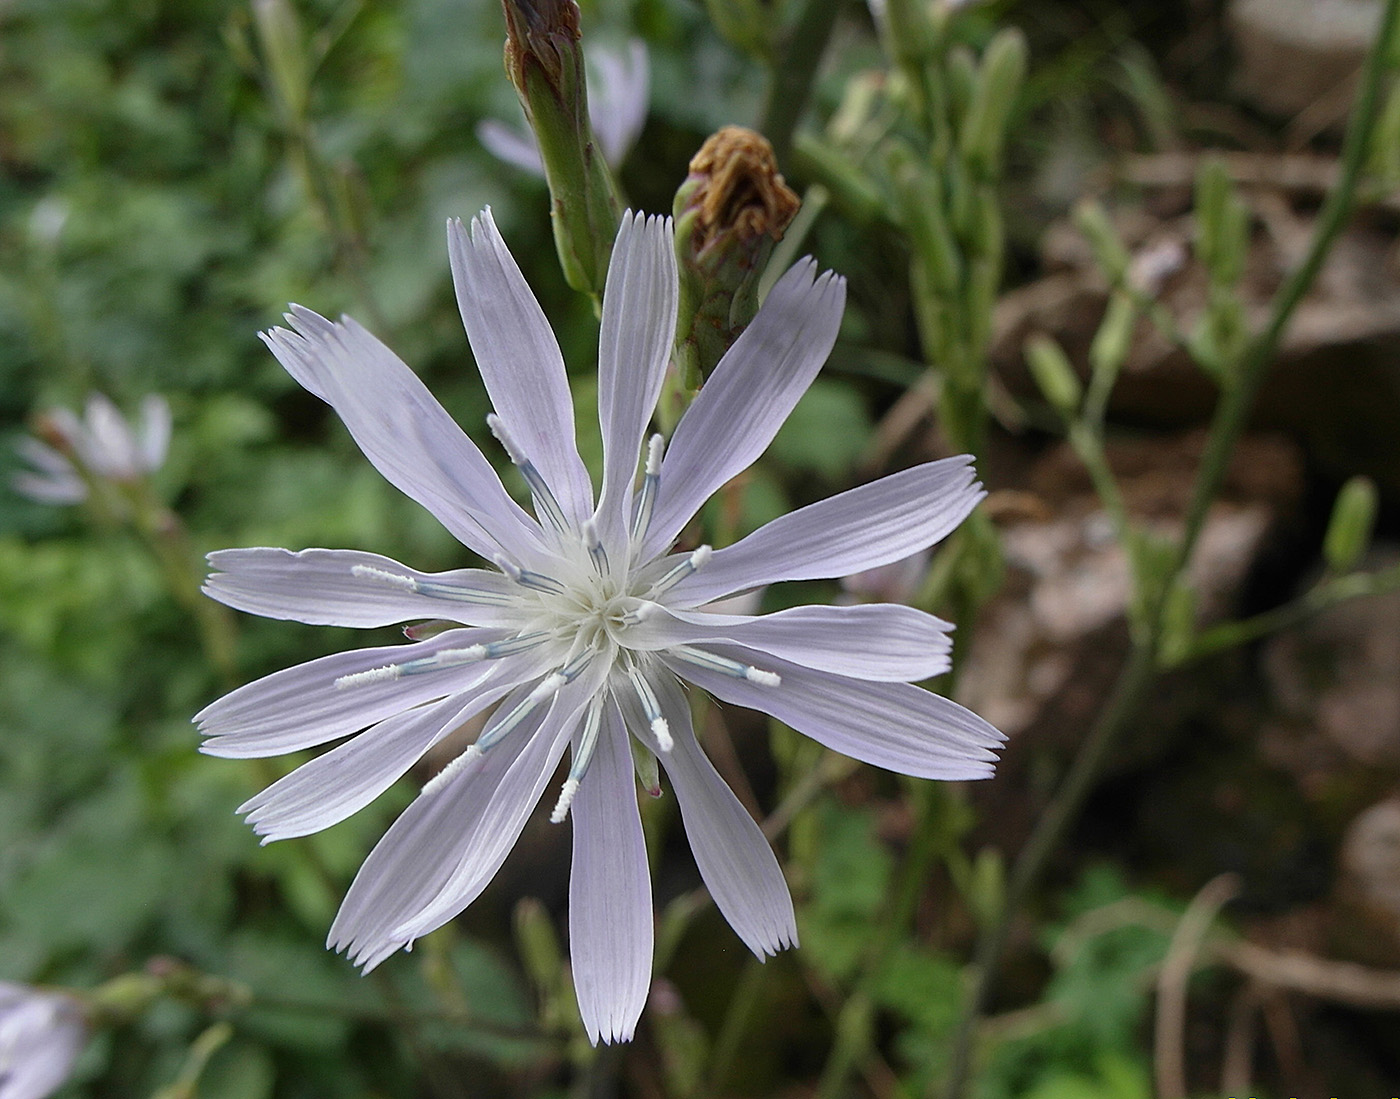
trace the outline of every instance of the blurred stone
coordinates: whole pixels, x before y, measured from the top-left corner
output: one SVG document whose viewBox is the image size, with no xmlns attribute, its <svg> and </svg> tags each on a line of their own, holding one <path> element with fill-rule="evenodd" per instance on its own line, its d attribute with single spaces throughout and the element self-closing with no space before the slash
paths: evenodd
<svg viewBox="0 0 1400 1099">
<path fill-rule="evenodd" d="M 1267 112 L 1290 118 L 1308 112 L 1317 128 L 1334 125 L 1344 118 L 1354 92 L 1362 62 L 1378 27 L 1382 4 L 1377 0 L 1232 0 L 1228 13 L 1237 55 L 1236 90 L 1253 105 Z"/>
<path fill-rule="evenodd" d="M 1307 794 L 1343 804 L 1363 795 L 1369 786 L 1359 768 L 1384 771 L 1393 776 L 1400 768 L 1400 592 L 1383 596 L 1353 600 L 1337 605 L 1298 627 L 1274 637 L 1264 650 L 1263 665 L 1277 717 L 1266 730 L 1261 746 L 1268 757 L 1293 774 Z M 1400 551 L 1390 547 L 1373 549 L 1360 564 L 1362 572 L 1388 568 L 1400 563 Z"/>
<path fill-rule="evenodd" d="M 1311 462 L 1323 476 L 1340 482 L 1357 473 L 1371 475 L 1388 501 L 1400 500 L 1400 347 L 1400 270 L 1396 221 L 1386 210 L 1356 221 L 1339 237 L 1310 293 L 1298 307 L 1253 412 L 1254 427 L 1289 433 L 1308 450 Z M 1041 400 L 1022 357 L 1026 338 L 1043 332 L 1058 341 L 1082 377 L 1087 377 L 1088 351 L 1105 310 L 1109 290 L 1084 241 L 1067 221 L 1048 229 L 1043 246 L 1045 277 L 1004 295 L 997 307 L 991 361 L 1009 391 L 1033 403 Z M 1117 420 L 1169 430 L 1206 423 L 1218 397 L 1216 385 L 1185 352 L 1146 320 L 1138 321 L 1131 351 L 1112 394 L 1109 413 Z M 1194 161 L 1182 165 L 1175 177 L 1158 165 L 1158 213 L 1134 206 L 1114 212 L 1115 226 L 1138 264 L 1152 269 L 1159 287 L 1157 297 L 1183 331 L 1192 331 L 1205 309 L 1209 290 L 1203 272 L 1191 261 L 1173 270 L 1156 260 L 1189 250 L 1194 231 L 1187 205 Z M 1311 232 L 1316 172 L 1303 173 L 1296 191 L 1252 185 L 1243 190 L 1257 221 L 1241 287 L 1248 324 L 1257 331 L 1265 322 L 1271 297 L 1301 259 Z M 1231 164 L 1231 174 L 1257 180 L 1269 174 L 1259 164 Z M 1163 196 L 1173 178 L 1184 187 L 1173 211 Z"/>
<path fill-rule="evenodd" d="M 1388 966 L 1400 965 L 1400 798 L 1393 797 L 1365 809 L 1349 826 L 1340 854 L 1340 874 L 1333 914 L 1333 947 L 1345 957 L 1370 964 Z"/>
</svg>

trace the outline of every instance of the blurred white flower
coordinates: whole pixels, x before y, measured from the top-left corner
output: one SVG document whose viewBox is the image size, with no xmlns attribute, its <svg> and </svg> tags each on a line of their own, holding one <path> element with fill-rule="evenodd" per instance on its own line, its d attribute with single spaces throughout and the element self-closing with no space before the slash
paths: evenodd
<svg viewBox="0 0 1400 1099">
<path fill-rule="evenodd" d="M 86 1037 L 86 1026 L 79 1003 L 65 994 L 40 990 L 21 984 L 0 981 L 0 1099 L 45 1099 L 65 1082 Z"/>
<path fill-rule="evenodd" d="M 146 397 L 142 404 L 139 426 L 127 421 L 107 397 L 95 393 L 89 397 L 83 418 L 64 408 L 51 409 L 39 417 L 39 438 L 25 437 L 19 441 L 15 449 L 33 469 L 14 475 L 11 486 L 18 492 L 37 501 L 56 505 L 79 504 L 87 498 L 91 480 L 125 483 L 136 481 L 159 468 L 167 454 L 171 429 L 170 410 L 165 400 L 156 394 Z"/>
<path fill-rule="evenodd" d="M 648 112 L 650 76 L 648 51 L 642 39 L 630 39 L 623 47 L 589 45 L 585 50 L 588 78 L 589 122 L 607 164 L 615 170 L 621 165 L 642 130 Z M 536 139 L 528 128 L 512 127 L 495 119 L 479 123 L 476 133 L 483 145 L 499 159 L 541 178 L 545 174 Z"/>
</svg>

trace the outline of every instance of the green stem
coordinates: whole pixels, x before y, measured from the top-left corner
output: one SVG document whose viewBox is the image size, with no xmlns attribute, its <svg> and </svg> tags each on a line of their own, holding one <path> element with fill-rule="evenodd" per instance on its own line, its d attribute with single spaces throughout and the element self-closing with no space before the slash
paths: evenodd
<svg viewBox="0 0 1400 1099">
<path fill-rule="evenodd" d="M 1291 602 L 1241 621 L 1225 623 L 1206 631 L 1196 638 L 1178 663 L 1185 664 L 1225 650 L 1235 648 L 1299 624 L 1331 607 L 1356 598 L 1386 594 L 1400 590 L 1400 566 L 1374 573 L 1357 573 L 1323 583 Z"/>
<path fill-rule="evenodd" d="M 1367 60 L 1359 96 L 1343 152 L 1343 164 L 1336 189 L 1326 199 L 1306 257 L 1275 296 L 1268 323 L 1246 348 L 1216 411 L 1175 558 L 1151 603 L 1145 640 L 1135 643 L 1110 698 L 1066 776 L 1013 866 L 1002 916 L 982 935 L 976 951 L 974 980 L 954 1043 L 946 1093 L 952 1099 L 966 1095 L 974 1040 L 1012 924 L 1038 880 L 1050 856 L 1076 816 L 1112 746 L 1130 722 L 1156 676 L 1163 600 L 1189 563 L 1210 506 L 1221 485 L 1235 443 L 1291 315 L 1308 290 L 1354 204 L 1358 182 L 1376 120 L 1385 65 L 1385 49 L 1400 17 L 1400 0 L 1387 0 L 1376 42 Z"/>
<path fill-rule="evenodd" d="M 808 102 L 818 69 L 842 6 L 842 0 L 805 0 L 802 10 L 772 64 L 768 92 L 762 112 L 759 130 L 770 142 L 779 165 L 787 165 L 795 131 Z"/>
</svg>

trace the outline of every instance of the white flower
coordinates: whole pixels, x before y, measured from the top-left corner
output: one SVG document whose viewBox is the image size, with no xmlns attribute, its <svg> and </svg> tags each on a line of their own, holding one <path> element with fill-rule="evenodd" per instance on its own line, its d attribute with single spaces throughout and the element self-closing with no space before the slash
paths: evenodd
<svg viewBox="0 0 1400 1099">
<path fill-rule="evenodd" d="M 0 1099 L 44 1099 L 65 1082 L 86 1037 L 86 1027 L 79 1005 L 69 996 L 9 982 L 0 982 Z"/>
<path fill-rule="evenodd" d="M 21 438 L 16 448 L 35 471 L 16 474 L 11 481 L 15 490 L 42 503 L 75 504 L 87 499 L 90 479 L 128 484 L 159 468 L 165 460 L 171 433 L 170 409 L 164 399 L 156 395 L 147 396 L 142 404 L 140 427 L 132 427 L 108 398 L 100 394 L 91 394 L 82 419 L 66 408 L 51 409 L 41 418 L 48 443 L 32 437 Z"/>
<path fill-rule="evenodd" d="M 699 869 L 722 914 L 760 959 L 797 940 L 793 909 L 780 867 L 760 830 L 697 746 L 683 682 L 772 715 L 841 753 L 911 775 L 959 780 L 989 776 L 1000 734 L 966 709 L 911 684 L 947 670 L 950 625 L 901 605 L 805 606 L 761 616 L 714 613 L 713 601 L 774 582 L 842 576 L 902 558 L 951 532 L 982 496 L 966 457 L 919 466 L 786 515 L 727 548 L 671 549 L 706 498 L 759 457 L 825 360 L 840 327 L 845 282 L 805 259 L 784 275 L 683 416 L 667 448 L 651 437 L 639 488 L 636 471 L 676 328 L 678 285 L 670 219 L 623 217 L 603 296 L 598 381 L 604 460 L 598 499 L 576 448 L 571 398 L 559 346 L 487 212 L 466 228 L 449 225 L 451 265 L 464 324 L 496 413 L 488 422 L 533 494 L 534 517 L 509 499 L 489 462 L 402 362 L 352 319 L 334 323 L 298 306 L 264 339 L 294 378 L 334 407 L 366 455 L 389 480 L 433 512 L 461 542 L 497 567 L 426 574 L 370 552 L 252 549 L 215 552 L 206 592 L 236 609 L 301 622 L 363 627 L 430 619 L 429 640 L 327 656 L 241 687 L 198 714 L 207 753 L 232 757 L 272 756 L 350 737 L 241 806 L 265 841 L 312 833 L 363 808 L 468 718 L 496 707 L 475 744 L 426 785 L 365 861 L 332 927 L 329 942 L 368 969 L 454 917 L 488 886 L 569 745 L 572 762 L 552 818 L 574 823 L 569 920 L 573 974 L 583 1019 L 593 1041 L 629 1039 L 646 998 L 652 963 L 652 900 L 632 769 L 655 789 L 657 756 L 670 779 Z"/>
<path fill-rule="evenodd" d="M 588 71 L 588 112 L 591 129 L 606 163 L 615 170 L 620 167 L 638 138 L 645 122 L 649 105 L 650 73 L 648 51 L 642 39 L 631 39 L 622 47 L 589 45 L 584 52 Z M 496 120 L 485 120 L 477 125 L 477 137 L 496 158 L 543 179 L 545 171 L 535 137 L 528 128 L 514 128 Z"/>
</svg>

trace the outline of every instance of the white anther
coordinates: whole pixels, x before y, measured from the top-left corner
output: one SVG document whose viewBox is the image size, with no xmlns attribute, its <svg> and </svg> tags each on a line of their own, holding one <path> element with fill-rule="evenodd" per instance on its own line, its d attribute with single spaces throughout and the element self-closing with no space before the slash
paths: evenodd
<svg viewBox="0 0 1400 1099">
<path fill-rule="evenodd" d="M 649 594 L 653 596 L 663 593 L 700 569 L 709 561 L 713 553 L 712 547 L 706 544 L 698 547 L 673 567 L 654 583 Z"/>
<path fill-rule="evenodd" d="M 623 614 L 620 620 L 621 625 L 628 627 L 638 625 L 650 618 L 663 609 L 661 605 L 653 601 L 647 600 L 641 600 L 633 607 Z"/>
<path fill-rule="evenodd" d="M 568 527 L 567 521 L 557 500 L 534 464 L 520 449 L 508 432 L 499 416 L 494 413 L 487 415 L 487 426 L 505 449 L 510 460 L 520 471 L 529 488 L 538 514 L 557 530 L 563 533 Z"/>
<path fill-rule="evenodd" d="M 486 416 L 486 423 L 491 433 L 501 444 L 512 464 L 519 466 L 527 460 L 510 435 L 499 415 L 493 412 Z"/>
<path fill-rule="evenodd" d="M 778 687 L 781 683 L 781 678 L 777 673 L 752 666 L 687 645 L 674 645 L 667 650 L 670 655 L 700 667 L 721 673 L 734 678 L 740 678 L 767 687 Z"/>
<path fill-rule="evenodd" d="M 402 673 L 402 666 L 397 664 L 392 664 L 338 677 L 334 682 L 334 686 L 339 689 L 361 686 L 372 683 L 389 681 L 398 679 Z"/>
<path fill-rule="evenodd" d="M 669 753 L 675 745 L 669 729 L 669 725 L 665 718 L 659 716 L 652 719 L 650 723 L 651 732 L 656 739 L 660 750 L 664 753 Z"/>
<path fill-rule="evenodd" d="M 596 519 L 591 517 L 582 524 L 581 533 L 583 543 L 589 554 L 595 570 L 601 575 L 606 575 L 608 564 L 608 558 L 599 534 Z"/>
<path fill-rule="evenodd" d="M 503 554 L 495 554 L 492 562 L 512 581 L 522 586 L 551 594 L 563 594 L 566 590 L 565 586 L 553 578 L 543 574 L 527 570 Z"/>
<path fill-rule="evenodd" d="M 664 445 L 664 438 L 659 434 L 654 434 L 648 442 L 647 455 L 643 483 L 637 495 L 635 511 L 630 536 L 635 544 L 646 534 L 653 511 L 658 490 Z"/>
<path fill-rule="evenodd" d="M 463 752 L 453 759 L 435 775 L 422 787 L 421 794 L 426 795 L 432 795 L 439 790 L 473 761 L 483 754 L 482 749 L 476 744 L 471 744 Z"/>
<path fill-rule="evenodd" d="M 419 582 L 412 577 L 398 574 L 372 566 L 364 565 L 354 565 L 351 570 L 352 574 L 358 578 L 370 579 L 382 583 L 416 592 L 419 587 Z"/>
<path fill-rule="evenodd" d="M 579 787 L 579 780 L 569 776 L 563 784 L 559 798 L 550 816 L 551 823 L 562 823 L 566 816 Z"/>
</svg>

